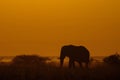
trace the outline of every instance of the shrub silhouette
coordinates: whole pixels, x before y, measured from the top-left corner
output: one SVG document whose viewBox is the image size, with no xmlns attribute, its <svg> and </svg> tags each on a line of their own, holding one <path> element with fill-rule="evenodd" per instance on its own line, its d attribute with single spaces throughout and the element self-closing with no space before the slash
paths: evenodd
<svg viewBox="0 0 120 80">
<path fill-rule="evenodd" d="M 12 64 L 41 64 L 41 65 L 45 64 L 48 59 L 49 61 L 49 58 L 42 57 L 35 55 L 19 55 L 15 57 L 14 57 L 12 61 Z"/>
<path fill-rule="evenodd" d="M 109 56 L 104 58 L 103 60 L 104 62 L 109 64 L 120 65 L 120 55 L 118 54 L 113 54 L 115 55 L 111 55 Z"/>
</svg>

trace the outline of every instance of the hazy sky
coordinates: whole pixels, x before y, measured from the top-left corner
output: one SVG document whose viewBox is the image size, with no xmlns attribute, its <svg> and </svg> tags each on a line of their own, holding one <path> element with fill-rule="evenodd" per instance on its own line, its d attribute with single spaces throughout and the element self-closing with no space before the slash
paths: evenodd
<svg viewBox="0 0 120 80">
<path fill-rule="evenodd" d="M 72 44 L 79 45 L 83 45 L 87 47 L 90 51 L 92 56 L 103 55 L 109 55 L 119 51 L 120 54 L 120 1 L 118 0 L 1 0 L 0 3 L 0 55 L 9 55 L 30 54 L 36 54 L 44 56 L 58 56 L 60 52 L 60 48 L 64 45 Z"/>
</svg>

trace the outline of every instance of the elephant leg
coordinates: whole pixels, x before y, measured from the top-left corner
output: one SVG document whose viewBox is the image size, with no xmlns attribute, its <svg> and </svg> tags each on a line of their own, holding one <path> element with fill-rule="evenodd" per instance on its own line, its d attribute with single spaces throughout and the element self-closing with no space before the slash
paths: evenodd
<svg viewBox="0 0 120 80">
<path fill-rule="evenodd" d="M 74 69 L 75 67 L 75 62 L 73 60 L 73 65 L 72 65 Z"/>
<path fill-rule="evenodd" d="M 74 64 L 74 62 L 71 58 L 69 61 L 69 68 L 72 68 Z"/>
<path fill-rule="evenodd" d="M 82 62 L 79 62 L 79 65 L 82 69 L 83 67 Z"/>
<path fill-rule="evenodd" d="M 87 68 L 88 70 L 89 64 L 87 61 L 85 64 L 85 68 Z"/>
<path fill-rule="evenodd" d="M 64 67 L 63 66 L 64 59 L 61 59 L 60 62 L 60 67 Z"/>
</svg>

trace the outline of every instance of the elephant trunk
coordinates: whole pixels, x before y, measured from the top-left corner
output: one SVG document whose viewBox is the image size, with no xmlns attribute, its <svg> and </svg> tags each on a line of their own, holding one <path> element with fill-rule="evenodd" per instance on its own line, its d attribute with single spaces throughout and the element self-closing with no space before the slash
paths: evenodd
<svg viewBox="0 0 120 80">
<path fill-rule="evenodd" d="M 64 59 L 60 59 L 60 67 L 63 67 Z"/>
<path fill-rule="evenodd" d="M 64 60 L 65 56 L 61 53 L 60 58 L 60 67 L 63 67 Z"/>
</svg>

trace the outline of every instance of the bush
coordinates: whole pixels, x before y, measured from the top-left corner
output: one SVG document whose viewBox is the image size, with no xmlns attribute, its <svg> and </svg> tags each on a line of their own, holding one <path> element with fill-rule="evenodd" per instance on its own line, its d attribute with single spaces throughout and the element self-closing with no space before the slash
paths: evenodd
<svg viewBox="0 0 120 80">
<path fill-rule="evenodd" d="M 45 64 L 48 59 L 49 61 L 49 58 L 42 57 L 35 55 L 21 55 L 14 57 L 12 61 L 12 64 L 41 64 L 41 65 Z"/>
<path fill-rule="evenodd" d="M 119 65 L 120 65 L 120 55 L 118 54 L 113 54 L 115 55 L 111 55 L 107 57 L 105 57 L 103 61 L 106 63 L 110 64 Z"/>
</svg>

